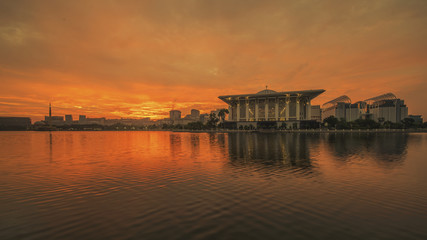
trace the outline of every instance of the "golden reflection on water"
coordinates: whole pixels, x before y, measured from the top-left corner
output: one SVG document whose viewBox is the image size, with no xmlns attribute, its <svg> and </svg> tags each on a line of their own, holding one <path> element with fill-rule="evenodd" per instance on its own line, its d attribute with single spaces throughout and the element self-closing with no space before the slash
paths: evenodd
<svg viewBox="0 0 427 240">
<path fill-rule="evenodd" d="M 116 237 L 144 239 L 214 239 L 232 236 L 248 239 L 281 239 L 285 235 L 300 238 L 333 237 L 357 238 L 361 230 L 374 237 L 408 238 L 427 235 L 420 223 L 427 219 L 426 175 L 422 169 L 426 169 L 426 135 L 402 134 L 292 134 L 270 133 L 185 133 L 163 132 L 0 132 L 0 193 L 2 197 L 0 208 L 0 230 L 1 239 L 41 238 L 109 238 Z M 302 224 L 311 230 L 301 231 Z M 386 219 L 395 219 L 392 223 Z"/>
<path fill-rule="evenodd" d="M 50 163 L 55 164 L 59 167 L 69 168 L 71 161 L 74 170 L 84 171 L 99 162 L 118 168 L 125 163 L 131 164 L 143 174 L 149 165 L 152 168 L 163 167 L 172 162 L 179 166 L 191 165 L 196 162 L 213 171 L 221 169 L 225 166 L 233 166 L 251 164 L 272 165 L 283 168 L 302 168 L 312 171 L 320 171 L 319 167 L 323 165 L 358 162 L 369 168 L 376 167 L 393 168 L 403 164 L 406 154 L 408 135 L 404 134 L 382 134 L 377 135 L 361 134 L 350 135 L 342 134 L 284 134 L 268 133 L 264 134 L 242 133 L 205 133 L 199 134 L 163 132 L 51 132 L 47 133 L 33 133 L 30 145 L 26 146 L 16 143 L 16 149 L 9 145 L 9 152 L 18 151 L 24 154 L 35 155 L 43 155 L 44 143 L 36 138 L 43 136 L 48 136 L 48 150 L 47 155 Z M 38 164 L 35 160 L 41 160 L 34 158 L 32 163 L 34 167 Z"/>
</svg>

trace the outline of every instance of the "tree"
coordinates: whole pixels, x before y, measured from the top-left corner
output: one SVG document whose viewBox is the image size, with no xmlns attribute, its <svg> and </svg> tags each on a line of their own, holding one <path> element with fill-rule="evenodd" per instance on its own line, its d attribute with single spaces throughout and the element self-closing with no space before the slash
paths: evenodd
<svg viewBox="0 0 427 240">
<path fill-rule="evenodd" d="M 191 122 L 187 124 L 186 129 L 195 130 L 200 130 L 204 129 L 205 126 L 204 126 L 202 122 L 198 121 L 199 122 Z"/>
<path fill-rule="evenodd" d="M 220 118 L 221 122 L 224 122 L 225 118 L 225 114 L 229 114 L 229 113 L 228 109 L 220 109 L 220 111 L 218 113 L 218 117 Z"/>
<path fill-rule="evenodd" d="M 350 127 L 349 122 L 348 124 L 344 118 L 341 118 L 336 124 L 336 128 L 339 129 L 349 129 Z"/>
<path fill-rule="evenodd" d="M 388 129 L 392 128 L 393 124 L 391 121 L 386 121 L 383 123 L 383 127 L 387 129 Z"/>
<path fill-rule="evenodd" d="M 209 118 L 207 123 L 207 127 L 210 128 L 216 128 L 217 124 L 219 121 L 219 120 L 216 115 L 215 113 L 210 113 Z"/>
<path fill-rule="evenodd" d="M 365 129 L 375 129 L 380 127 L 380 123 L 373 121 L 375 120 L 369 119 L 358 119 L 353 122 L 353 124 L 354 128 Z"/>
<path fill-rule="evenodd" d="M 335 128 L 339 120 L 333 116 L 330 116 L 326 118 L 323 121 L 324 125 L 330 128 Z"/>
<path fill-rule="evenodd" d="M 415 126 L 414 121 L 415 123 L 415 120 L 411 118 L 406 118 L 402 120 L 402 124 L 404 125 L 404 128 L 414 128 Z"/>
</svg>

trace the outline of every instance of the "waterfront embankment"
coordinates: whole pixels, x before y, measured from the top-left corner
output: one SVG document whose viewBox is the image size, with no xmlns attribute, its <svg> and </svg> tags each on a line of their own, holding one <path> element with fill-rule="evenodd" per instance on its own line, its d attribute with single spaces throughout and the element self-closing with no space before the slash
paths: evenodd
<svg viewBox="0 0 427 240">
<path fill-rule="evenodd" d="M 217 132 L 221 133 L 238 132 L 270 132 L 293 133 L 427 133 L 427 129 L 288 129 L 284 130 L 272 129 L 245 130 L 223 129 L 199 130 L 179 129 L 173 129 L 172 132 Z"/>
</svg>

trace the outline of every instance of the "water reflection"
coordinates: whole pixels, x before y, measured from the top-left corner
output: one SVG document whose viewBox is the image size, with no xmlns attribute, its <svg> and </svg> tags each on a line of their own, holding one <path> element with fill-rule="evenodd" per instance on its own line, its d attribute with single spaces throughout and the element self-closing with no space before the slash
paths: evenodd
<svg viewBox="0 0 427 240">
<path fill-rule="evenodd" d="M 337 161 L 350 162 L 355 159 L 358 161 L 373 161 L 385 167 L 394 167 L 400 165 L 404 160 L 406 155 L 408 138 L 408 134 L 312 134 L 302 133 L 298 134 L 280 133 L 228 133 L 228 151 L 230 160 L 234 165 L 239 164 L 249 164 L 258 163 L 258 164 L 305 168 L 314 168 L 313 159 L 322 151 L 328 151 Z"/>
<path fill-rule="evenodd" d="M 52 153 L 53 151 L 52 142 L 53 144 L 52 138 L 52 134 L 53 133 L 49 132 L 49 162 L 52 163 L 53 159 Z"/>
<path fill-rule="evenodd" d="M 319 135 L 293 134 L 267 133 L 230 133 L 228 136 L 229 156 L 231 161 L 235 164 L 239 163 L 243 164 L 252 163 L 257 163 L 267 165 L 274 165 L 291 167 L 312 168 L 311 155 L 311 151 L 316 147 L 313 143 L 319 142 Z"/>
<path fill-rule="evenodd" d="M 370 159 L 386 166 L 387 165 L 392 167 L 400 165 L 404 161 L 407 151 L 408 134 L 383 133 L 381 134 L 330 134 L 324 136 L 326 145 L 333 155 L 340 161 L 351 161 L 355 158 L 360 159 Z"/>
<path fill-rule="evenodd" d="M 0 194 L 2 198 L 0 206 L 0 239 L 120 239 L 281 239 L 285 236 L 296 239 L 360 239 L 360 232 L 371 239 L 427 239 L 425 227 L 427 212 L 426 147 L 427 135 L 397 134 L 231 133 L 208 133 L 133 132 L 0 132 Z"/>
<path fill-rule="evenodd" d="M 191 158 L 197 158 L 200 154 L 200 136 L 198 135 L 193 134 L 190 136 L 191 154 Z"/>
<path fill-rule="evenodd" d="M 180 155 L 182 150 L 182 135 L 180 134 L 171 134 L 169 135 L 170 141 L 170 153 L 172 156 L 176 155 Z"/>
</svg>

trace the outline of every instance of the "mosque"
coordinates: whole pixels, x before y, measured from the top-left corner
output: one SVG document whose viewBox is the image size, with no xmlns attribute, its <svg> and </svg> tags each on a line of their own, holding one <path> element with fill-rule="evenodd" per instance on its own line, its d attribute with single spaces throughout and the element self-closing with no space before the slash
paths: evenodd
<svg viewBox="0 0 427 240">
<path fill-rule="evenodd" d="M 325 91 L 324 89 L 279 92 L 265 88 L 267 89 L 251 94 L 227 95 L 217 97 L 228 104 L 229 111 L 227 125 L 232 128 L 250 127 L 257 128 L 312 128 L 318 125 L 315 120 L 312 120 L 312 111 L 311 100 Z"/>
</svg>

